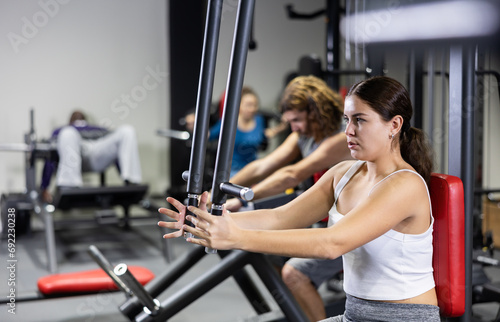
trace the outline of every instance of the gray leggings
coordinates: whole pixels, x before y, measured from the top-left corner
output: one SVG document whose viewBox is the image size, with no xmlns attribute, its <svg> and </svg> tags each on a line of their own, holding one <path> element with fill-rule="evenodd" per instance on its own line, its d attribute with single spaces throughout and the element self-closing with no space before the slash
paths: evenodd
<svg viewBox="0 0 500 322">
<path fill-rule="evenodd" d="M 351 296 L 347 294 L 347 296 L 344 315 L 328 318 L 320 322 L 361 322 L 384 321 L 388 322 L 392 321 L 419 322 L 440 322 L 439 307 L 433 305 L 415 304 L 406 304 L 392 303 L 373 301 L 367 301 Z"/>
</svg>

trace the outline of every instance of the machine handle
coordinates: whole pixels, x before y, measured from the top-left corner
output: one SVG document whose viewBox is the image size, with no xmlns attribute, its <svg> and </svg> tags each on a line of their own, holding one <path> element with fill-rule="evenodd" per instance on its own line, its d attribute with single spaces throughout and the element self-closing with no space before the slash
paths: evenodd
<svg viewBox="0 0 500 322">
<path fill-rule="evenodd" d="M 230 195 L 249 201 L 253 199 L 254 195 L 253 191 L 249 188 L 238 185 L 228 182 L 224 183 L 220 183 L 220 190 L 225 193 L 229 195 Z"/>
<path fill-rule="evenodd" d="M 133 295 L 131 289 L 125 284 L 123 280 L 118 277 L 114 272 L 114 269 L 112 265 L 104 256 L 95 245 L 90 245 L 88 251 L 90 255 L 97 263 L 111 278 L 120 290 L 124 292 L 128 298 Z"/>
<path fill-rule="evenodd" d="M 117 265 L 114 269 L 114 274 L 120 278 L 132 291 L 132 292 L 139 300 L 144 306 L 144 311 L 150 315 L 154 315 L 158 312 L 160 308 L 160 304 L 158 300 L 153 299 L 149 293 L 145 289 L 141 283 L 134 277 L 128 268 L 126 264 L 122 263 Z"/>
</svg>

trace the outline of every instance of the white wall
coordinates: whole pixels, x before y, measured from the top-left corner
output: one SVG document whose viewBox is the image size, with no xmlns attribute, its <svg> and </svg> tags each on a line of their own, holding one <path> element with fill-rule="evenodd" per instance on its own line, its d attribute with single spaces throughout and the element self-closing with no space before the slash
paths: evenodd
<svg viewBox="0 0 500 322">
<path fill-rule="evenodd" d="M 167 124 L 167 92 L 168 88 L 166 2 L 161 0 L 136 1 L 132 0 L 72 0 L 27 0 L 23 1 L 1 0 L 0 5 L 0 76 L 0 142 L 22 142 L 23 136 L 29 129 L 29 110 L 33 107 L 35 111 L 35 127 L 39 138 L 48 138 L 53 129 L 68 122 L 70 113 L 76 108 L 82 108 L 95 123 L 113 128 L 126 123 L 133 125 L 137 129 L 144 181 L 151 183 L 153 189 L 165 189 L 166 171 L 166 145 L 164 140 L 156 136 L 154 130 Z M 19 153 L 0 152 L 0 191 L 22 191 L 24 184 L 24 171 L 23 156 Z M 118 181 L 115 169 L 111 174 L 111 181 Z M 128 103 L 123 99 L 130 96 Z"/>
<path fill-rule="evenodd" d="M 254 16 L 254 37 L 257 43 L 257 49 L 249 52 L 247 58 L 247 66 L 245 74 L 245 84 L 253 87 L 260 97 L 262 108 L 276 108 L 276 104 L 284 85 L 284 78 L 288 72 L 297 70 L 299 57 L 312 53 L 318 54 L 324 62 L 325 50 L 326 25 L 324 15 L 313 20 L 290 20 L 287 16 L 285 9 L 286 4 L 292 4 L 295 10 L 302 12 L 314 12 L 325 7 L 325 1 L 319 0 L 274 0 L 270 1 L 262 0 L 256 0 Z M 231 54 L 231 48 L 238 0 L 224 0 L 217 65 L 214 89 L 214 100 L 217 100 L 226 87 L 227 76 Z"/>
<path fill-rule="evenodd" d="M 77 107 L 86 111 L 95 123 L 112 127 L 127 123 L 134 126 L 138 135 L 144 181 L 150 184 L 152 193 L 163 193 L 169 184 L 168 140 L 155 135 L 156 128 L 164 128 L 168 125 L 169 91 L 167 0 L 22 0 L 0 0 L 0 125 L 0 143 L 23 142 L 23 136 L 29 129 L 29 110 L 33 107 L 35 111 L 35 127 L 39 138 L 48 138 L 54 128 L 67 123 L 70 113 Z M 283 87 L 284 75 L 297 68 L 299 56 L 314 53 L 324 56 L 325 23 L 323 18 L 308 21 L 288 20 L 284 7 L 291 2 L 297 10 L 311 12 L 323 7 L 324 1 L 293 0 L 256 1 L 255 16 L 255 38 L 258 43 L 258 50 L 249 52 L 245 83 L 252 85 L 259 94 L 264 107 L 273 108 Z M 226 85 L 237 5 L 237 0 L 225 0 L 224 4 L 217 72 L 214 90 L 214 100 L 218 99 Z M 21 153 L 0 152 L 0 193 L 24 190 L 24 158 Z M 115 169 L 108 171 L 110 183 L 120 183 Z M 156 71 L 153 77 L 151 70 Z"/>
<path fill-rule="evenodd" d="M 78 107 L 87 111 L 93 121 L 112 128 L 125 123 L 133 125 L 138 135 L 144 181 L 150 184 L 151 192 L 162 194 L 169 185 L 169 141 L 154 134 L 157 128 L 165 128 L 168 123 L 169 96 L 168 35 L 168 0 L 0 0 L 0 143 L 22 142 L 23 136 L 29 129 L 29 109 L 35 108 L 35 125 L 39 138 L 48 138 L 54 128 L 66 123 L 72 110 Z M 299 57 L 312 53 L 318 54 L 324 63 L 326 21 L 323 16 L 312 20 L 289 20 L 284 7 L 290 3 L 299 12 L 313 12 L 326 6 L 324 0 L 258 0 L 255 7 L 254 36 L 257 43 L 257 50 L 249 52 L 244 82 L 254 88 L 260 96 L 262 107 L 270 109 L 275 108 L 287 74 L 297 69 Z M 217 68 L 214 89 L 214 101 L 218 100 L 226 85 L 238 0 L 224 0 Z M 24 190 L 24 158 L 21 153 L 0 152 L 0 193 Z M 484 144 L 489 151 L 485 164 L 489 186 L 500 186 L 500 168 L 495 166 L 499 157 L 496 153 L 495 126 L 488 128 L 489 141 Z M 397 63 L 397 57 L 390 56 L 389 75 L 399 74 L 406 68 L 406 56 Z M 121 182 L 113 169 L 107 174 L 113 184 Z M 488 115 L 490 120 L 497 120 L 498 107 Z M 496 92 L 491 97 L 492 106 L 498 106 Z"/>
<path fill-rule="evenodd" d="M 500 115 L 499 82 L 492 76 L 488 76 L 484 78 L 484 131 L 483 158 L 484 156 L 483 171 L 483 187 L 487 189 L 498 189 L 500 186 L 500 168 L 499 164 L 500 156 L 500 152 L 498 140 L 499 136 L 499 129 L 498 124 L 500 121 Z M 485 61 L 485 69 L 500 72 L 500 57 L 498 55 L 487 55 Z"/>
</svg>

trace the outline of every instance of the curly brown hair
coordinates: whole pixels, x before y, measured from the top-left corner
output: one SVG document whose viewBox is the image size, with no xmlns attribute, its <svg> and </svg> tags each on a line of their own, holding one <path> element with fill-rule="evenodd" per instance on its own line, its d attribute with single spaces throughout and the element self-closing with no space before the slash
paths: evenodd
<svg viewBox="0 0 500 322">
<path fill-rule="evenodd" d="M 328 86 L 326 82 L 314 76 L 300 76 L 295 78 L 289 83 L 285 89 L 280 102 L 281 112 L 292 111 L 307 111 L 309 128 L 315 141 L 318 142 L 335 133 L 340 129 L 343 115 L 343 101 L 342 97 Z"/>
</svg>

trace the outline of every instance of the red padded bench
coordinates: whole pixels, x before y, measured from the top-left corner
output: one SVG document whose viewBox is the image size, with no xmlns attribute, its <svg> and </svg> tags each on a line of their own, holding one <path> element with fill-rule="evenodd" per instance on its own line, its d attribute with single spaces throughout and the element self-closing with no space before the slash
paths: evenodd
<svg viewBox="0 0 500 322">
<path fill-rule="evenodd" d="M 429 188 L 430 192 L 434 219 L 434 229 L 433 236 L 434 254 L 433 259 L 434 275 L 440 312 L 443 317 L 455 317 L 462 316 L 465 311 L 465 264 L 464 249 L 465 245 L 464 236 L 464 201 L 462 181 L 457 177 L 448 175 L 433 173 L 431 179 Z"/>
<path fill-rule="evenodd" d="M 463 185 L 461 179 L 454 176 L 436 173 L 432 173 L 429 188 L 432 206 L 432 210 L 434 219 L 433 240 L 433 260 L 434 276 L 440 313 L 444 317 L 455 317 L 462 316 L 465 311 L 465 257 L 464 250 L 465 246 L 464 235 L 464 204 Z M 315 183 L 326 171 L 320 171 L 314 175 Z M 327 221 L 328 217 L 322 220 Z"/>
<path fill-rule="evenodd" d="M 434 277 L 436 285 L 436 289 L 441 316 L 446 317 L 458 317 L 463 315 L 465 311 L 465 259 L 464 250 L 465 246 L 464 235 L 464 204 L 463 185 L 461 180 L 457 177 L 443 174 L 432 173 L 429 188 L 432 206 L 432 210 L 434 219 L 433 236 L 433 259 Z M 315 177 L 316 182 L 323 173 L 318 173 Z"/>
<path fill-rule="evenodd" d="M 38 280 L 38 289 L 43 295 L 52 296 L 64 294 L 92 293 L 96 293 L 100 291 L 107 291 L 118 290 L 117 286 L 104 270 L 100 269 L 96 269 L 79 272 L 58 274 L 55 274 L 43 277 Z M 138 266 L 128 266 L 129 270 L 140 283 L 144 285 L 154 278 L 154 274 L 149 269 Z"/>
<path fill-rule="evenodd" d="M 454 176 L 436 173 L 432 173 L 429 188 L 434 219 L 433 242 L 433 261 L 434 275 L 440 313 L 443 317 L 455 317 L 462 316 L 465 312 L 465 259 L 464 250 L 465 246 L 464 235 L 464 204 L 463 185 L 461 179 Z M 321 171 L 314 174 L 314 182 L 318 181 L 319 179 L 326 171 Z M 321 221 L 328 221 L 327 217 Z"/>
</svg>

